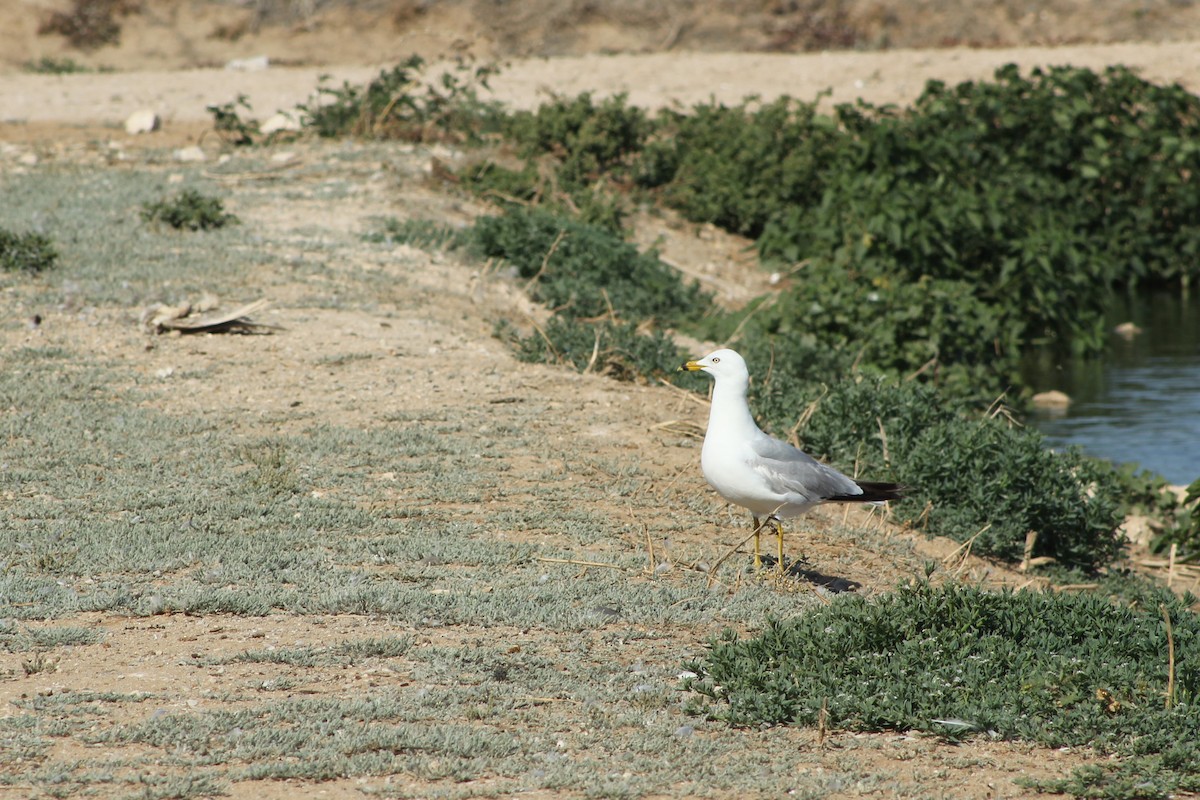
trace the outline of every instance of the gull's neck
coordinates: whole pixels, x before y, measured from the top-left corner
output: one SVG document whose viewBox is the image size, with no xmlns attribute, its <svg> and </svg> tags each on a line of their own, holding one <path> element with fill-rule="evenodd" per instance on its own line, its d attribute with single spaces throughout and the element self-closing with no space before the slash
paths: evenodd
<svg viewBox="0 0 1200 800">
<path fill-rule="evenodd" d="M 717 430 L 746 433 L 759 430 L 750 411 L 746 398 L 749 383 L 748 379 L 727 378 L 723 380 L 716 380 L 714 387 L 711 405 L 708 431 L 711 435 L 716 427 Z"/>
</svg>

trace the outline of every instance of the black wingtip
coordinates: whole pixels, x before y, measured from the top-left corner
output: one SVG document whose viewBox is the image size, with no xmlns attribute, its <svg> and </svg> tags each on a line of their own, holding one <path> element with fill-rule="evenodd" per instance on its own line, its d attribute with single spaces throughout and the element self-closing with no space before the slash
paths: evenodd
<svg viewBox="0 0 1200 800">
<path fill-rule="evenodd" d="M 895 483 L 856 481 L 857 485 L 862 489 L 862 493 L 855 495 L 842 495 L 826 499 L 833 502 L 875 502 L 894 501 L 903 499 L 910 491 L 908 487 Z"/>
</svg>

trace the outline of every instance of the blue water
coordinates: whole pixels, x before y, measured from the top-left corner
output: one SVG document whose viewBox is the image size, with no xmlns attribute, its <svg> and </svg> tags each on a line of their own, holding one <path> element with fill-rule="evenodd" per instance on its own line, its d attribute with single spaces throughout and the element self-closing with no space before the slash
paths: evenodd
<svg viewBox="0 0 1200 800">
<path fill-rule="evenodd" d="M 1163 292 L 1122 301 L 1109 317 L 1111 325 L 1130 320 L 1144 330 L 1130 341 L 1114 334 L 1110 350 L 1102 360 L 1054 359 L 1043 354 L 1026 362 L 1025 378 L 1036 391 L 1057 389 L 1066 393 L 1074 400 L 1065 413 L 1036 412 L 1029 421 L 1046 436 L 1053 447 L 1078 444 L 1088 453 L 1117 462 L 1134 462 L 1167 478 L 1172 483 L 1187 484 L 1200 477 L 1200 293 Z"/>
</svg>

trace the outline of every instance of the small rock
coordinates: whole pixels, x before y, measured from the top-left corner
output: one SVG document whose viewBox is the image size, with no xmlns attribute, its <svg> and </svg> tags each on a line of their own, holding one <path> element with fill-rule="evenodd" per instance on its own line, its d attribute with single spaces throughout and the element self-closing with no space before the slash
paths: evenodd
<svg viewBox="0 0 1200 800">
<path fill-rule="evenodd" d="M 202 162 L 206 160 L 206 156 L 202 148 L 193 145 L 188 147 L 181 148 L 176 150 L 174 155 L 176 160 L 182 162 Z"/>
<path fill-rule="evenodd" d="M 267 135 L 280 131 L 297 131 L 301 130 L 301 123 L 290 115 L 283 112 L 277 112 L 261 124 L 259 128 L 262 134 Z"/>
<path fill-rule="evenodd" d="M 156 112 L 150 109 L 142 109 L 131 114 L 125 121 L 124 126 L 127 133 L 132 135 L 148 133 L 159 129 L 161 124 L 160 118 Z"/>
<path fill-rule="evenodd" d="M 290 151 L 283 151 L 272 155 L 270 159 L 272 163 L 279 164 L 284 164 L 294 160 L 296 157 L 295 153 Z"/>
<path fill-rule="evenodd" d="M 226 70 L 252 72 L 262 71 L 269 68 L 270 62 L 268 55 L 261 55 L 247 58 L 230 60 L 225 66 Z"/>
<path fill-rule="evenodd" d="M 1143 332 L 1141 328 L 1132 322 L 1126 322 L 1115 326 L 1114 331 L 1117 335 L 1127 340 L 1131 340 L 1136 336 Z"/>
<path fill-rule="evenodd" d="M 1070 405 L 1072 399 L 1063 392 L 1056 390 L 1044 392 L 1036 394 L 1032 397 L 1032 402 L 1035 407 L 1042 408 L 1064 408 Z"/>
<path fill-rule="evenodd" d="M 34 153 L 28 152 L 21 155 L 16 159 L 18 163 L 24 166 L 36 166 L 39 162 L 39 157 Z"/>
</svg>

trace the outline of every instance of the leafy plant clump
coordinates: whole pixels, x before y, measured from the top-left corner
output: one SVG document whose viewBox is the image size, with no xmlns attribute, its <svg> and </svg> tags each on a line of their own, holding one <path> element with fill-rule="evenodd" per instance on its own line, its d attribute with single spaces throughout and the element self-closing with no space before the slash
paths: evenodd
<svg viewBox="0 0 1200 800">
<path fill-rule="evenodd" d="M 38 273 L 56 266 L 58 261 L 58 253 L 52 240 L 43 234 L 31 232 L 17 233 L 4 229 L 0 229 L 0 270 L 7 272 L 17 272 Z"/>
<path fill-rule="evenodd" d="M 946 403 L 931 386 L 865 379 L 840 381 L 814 400 L 796 431 L 807 450 L 840 465 L 853 465 L 860 475 L 887 475 L 914 488 L 910 497 L 894 508 L 899 517 L 932 533 L 971 543 L 972 552 L 1013 561 L 1023 559 L 1027 534 L 1036 533 L 1032 556 L 1053 558 L 1062 567 L 1091 571 L 1109 564 L 1121 551 L 1122 543 L 1118 528 L 1124 518 L 1116 472 L 1109 463 L 1087 457 L 1075 450 L 1052 452 L 1037 432 L 1017 425 L 1002 414 L 980 415 Z"/>
<path fill-rule="evenodd" d="M 140 215 L 145 221 L 163 223 L 175 229 L 195 231 L 219 229 L 227 225 L 240 223 L 239 217 L 226 211 L 220 198 L 206 196 L 193 189 L 186 189 L 172 197 L 144 204 Z"/>
<path fill-rule="evenodd" d="M 1173 544 L 1178 546 L 1183 557 L 1190 560 L 1195 558 L 1200 551 L 1200 478 L 1189 485 L 1182 503 L 1177 503 L 1164 509 L 1169 515 L 1167 527 L 1152 543 L 1152 548 L 1159 552 L 1167 550 Z M 1167 494 L 1174 498 L 1174 493 L 1168 490 Z"/>
<path fill-rule="evenodd" d="M 213 117 L 213 127 L 219 137 L 227 143 L 236 146 L 247 146 L 255 143 L 262 134 L 258 121 L 253 119 L 242 119 L 239 108 L 249 113 L 253 110 L 245 94 L 239 94 L 235 101 L 223 104 L 206 105 L 206 109 Z"/>
<path fill-rule="evenodd" d="M 1200 688 L 1200 664 L 1195 651 L 1200 638 L 1200 619 L 1186 608 L 1195 598 L 1176 598 L 1165 591 L 1145 594 L 1130 606 L 1119 606 L 1100 596 L 1018 592 L 989 593 L 973 588 L 918 584 L 875 599 L 847 595 L 787 622 L 771 621 L 761 635 L 743 640 L 731 632 L 712 642 L 705 659 L 687 667 L 698 675 L 686 684 L 702 698 L 692 709 L 740 725 L 822 723 L 832 730 L 925 732 L 956 740 L 971 735 L 1031 742 L 1048 747 L 1083 746 L 1128 758 L 1118 769 L 1142 775 L 1144 797 L 1200 788 L 1200 718 L 1194 707 Z M 1113 766 L 1097 774 L 1075 774 L 1081 788 L 1113 778 Z"/>
<path fill-rule="evenodd" d="M 496 334 L 510 343 L 522 360 L 570 364 L 582 371 L 593 371 L 628 380 L 661 373 L 679 363 L 680 352 L 660 326 L 686 324 L 699 318 L 710 309 L 712 299 L 695 284 L 684 285 L 679 275 L 651 253 L 642 253 L 607 229 L 537 209 L 513 208 L 502 215 L 478 219 L 473 230 L 474 246 L 484 257 L 504 259 L 516 269 L 532 298 L 549 306 L 555 314 L 545 326 L 523 338 L 509 323 L 498 326 Z"/>
<path fill-rule="evenodd" d="M 461 59 L 454 69 L 445 71 L 434 83 L 426 83 L 420 74 L 425 62 L 420 56 L 414 55 L 393 68 L 383 71 L 364 87 L 344 83 L 340 88 L 318 87 L 318 100 L 298 106 L 302 126 L 324 137 L 350 136 L 416 142 L 439 141 L 477 141 L 485 132 L 497 128 L 500 115 L 499 105 L 479 99 L 478 87 L 487 88 L 489 77 L 497 71 L 493 65 L 474 66 Z"/>
<path fill-rule="evenodd" d="M 675 325 L 700 318 L 711 306 L 711 298 L 695 284 L 685 285 L 677 272 L 650 253 L 644 253 L 607 230 L 538 209 L 515 208 L 499 216 L 480 218 L 473 231 L 478 249 L 484 257 L 503 258 L 517 269 L 518 275 L 526 281 L 530 296 L 562 315 L 584 320 L 606 318 L 615 321 Z"/>
</svg>

